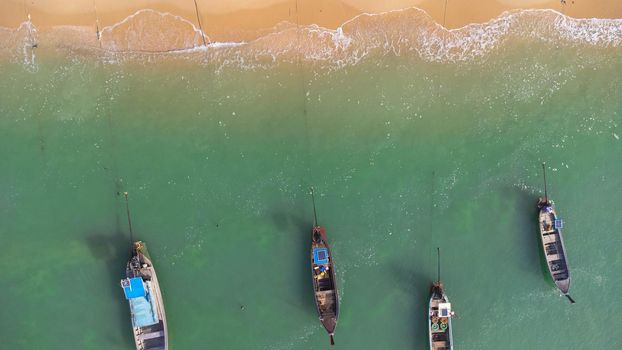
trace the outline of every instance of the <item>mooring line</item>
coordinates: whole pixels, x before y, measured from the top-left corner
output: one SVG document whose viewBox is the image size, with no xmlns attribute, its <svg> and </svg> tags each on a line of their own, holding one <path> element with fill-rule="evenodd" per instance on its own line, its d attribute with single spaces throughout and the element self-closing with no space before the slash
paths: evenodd
<svg viewBox="0 0 622 350">
<path fill-rule="evenodd" d="M 99 28 L 100 24 L 98 15 L 97 13 L 96 2 L 97 1 L 93 0 L 94 14 L 95 14 L 96 22 L 96 35 L 99 45 L 100 49 L 102 49 L 101 37 Z"/>
<path fill-rule="evenodd" d="M 24 12 L 28 20 L 28 26 L 27 28 L 30 41 L 31 50 L 33 50 L 38 47 L 38 43 L 35 42 L 32 32 L 32 26 L 33 26 L 30 13 L 28 7 L 26 3 L 26 0 L 23 0 L 23 4 Z"/>
<path fill-rule="evenodd" d="M 307 150 L 308 155 L 307 155 L 306 159 L 311 159 L 310 141 L 311 139 L 309 131 L 310 127 L 308 119 L 307 100 L 304 69 L 302 65 L 301 38 L 301 32 L 299 14 L 298 4 L 298 0 L 296 0 L 295 5 L 296 16 L 297 34 L 297 40 L 299 45 L 297 55 L 297 65 L 299 70 L 301 91 L 303 100 L 303 113 L 304 131 L 306 140 Z"/>
<path fill-rule="evenodd" d="M 446 16 L 447 4 L 448 0 L 445 0 L 444 8 L 443 23 L 443 27 L 445 27 L 446 20 Z"/>
<path fill-rule="evenodd" d="M 303 113 L 306 120 L 307 112 L 306 100 L 305 87 L 305 83 L 304 70 L 302 66 L 302 53 L 300 52 L 301 44 L 301 35 L 299 15 L 298 8 L 298 1 L 296 1 L 296 12 L 297 34 L 297 40 L 299 45 L 299 49 L 297 57 L 297 62 L 300 73 L 303 96 Z"/>
<path fill-rule="evenodd" d="M 204 46 L 207 48 L 207 44 L 205 38 L 205 33 L 202 27 L 197 1 L 195 0 L 193 0 L 195 6 L 195 10 L 198 24 L 201 31 L 201 35 Z"/>
</svg>

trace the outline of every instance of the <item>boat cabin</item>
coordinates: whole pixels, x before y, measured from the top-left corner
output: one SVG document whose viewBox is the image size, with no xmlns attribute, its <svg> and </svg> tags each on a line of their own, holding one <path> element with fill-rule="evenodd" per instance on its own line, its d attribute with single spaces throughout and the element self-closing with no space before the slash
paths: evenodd
<svg viewBox="0 0 622 350">
<path fill-rule="evenodd" d="M 438 317 L 451 317 L 452 312 L 451 311 L 451 304 L 449 303 L 439 303 L 438 306 Z"/>
</svg>

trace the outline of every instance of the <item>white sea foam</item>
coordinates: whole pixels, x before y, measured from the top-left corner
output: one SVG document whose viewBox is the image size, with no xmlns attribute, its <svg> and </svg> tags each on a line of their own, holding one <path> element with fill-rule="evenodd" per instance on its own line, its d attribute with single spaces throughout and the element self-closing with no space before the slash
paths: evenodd
<svg viewBox="0 0 622 350">
<path fill-rule="evenodd" d="M 190 21 L 180 16 L 171 14 L 167 12 L 162 12 L 151 9 L 142 9 L 137 11 L 133 14 L 125 18 L 121 21 L 114 24 L 110 26 L 103 27 L 100 32 L 100 35 L 104 35 L 106 33 L 110 33 L 116 28 L 124 24 L 136 19 L 140 15 L 150 13 L 155 14 L 161 17 L 171 17 L 176 20 L 186 23 L 191 26 L 193 30 L 197 33 L 205 36 L 205 37 L 209 42 L 209 37 L 199 29 Z"/>
<path fill-rule="evenodd" d="M 100 32 L 100 40 L 104 48 L 113 51 L 137 51 L 158 52 L 178 51 L 203 45 L 203 40 L 210 42 L 209 38 L 202 30 L 198 28 L 190 21 L 180 16 L 149 9 L 142 9 L 112 25 L 102 28 Z M 167 27 L 167 32 L 161 29 Z"/>
<path fill-rule="evenodd" d="M 609 19 L 578 19 L 565 16 L 557 16 L 554 23 L 555 29 L 564 40 L 575 41 L 587 43 L 594 45 L 619 47 L 622 46 L 622 20 L 618 19 L 613 20 Z"/>
<path fill-rule="evenodd" d="M 560 13 L 552 10 L 526 10 L 506 12 L 499 17 L 485 23 L 468 25 L 460 28 L 448 30 L 435 22 L 422 10 L 413 8 L 377 14 L 362 14 L 346 22 L 335 30 L 313 25 L 299 27 L 294 25 L 279 25 L 281 29 L 254 40 L 227 53 L 230 57 L 243 56 L 247 61 L 261 57 L 270 57 L 272 61 L 285 60 L 292 61 L 299 58 L 311 61 L 320 61 L 341 65 L 349 65 L 354 64 L 371 55 L 417 55 L 425 60 L 447 62 L 467 61 L 483 57 L 510 39 L 531 40 L 558 45 L 587 45 L 603 47 L 622 47 L 622 20 L 596 19 L 578 19 L 567 17 Z"/>
<path fill-rule="evenodd" d="M 29 16 L 27 21 L 22 22 L 17 28 L 0 28 L 0 40 L 3 44 L 0 49 L 0 53 L 9 53 L 15 59 L 19 61 L 29 70 L 36 73 L 38 67 L 36 64 L 36 48 L 38 45 L 38 33 L 37 29 L 32 22 Z"/>
<path fill-rule="evenodd" d="M 447 29 L 437 23 L 424 11 L 416 8 L 409 8 L 376 14 L 361 14 L 345 22 L 335 30 L 315 25 L 300 26 L 283 21 L 266 34 L 246 42 L 214 42 L 191 21 L 180 16 L 149 9 L 140 10 L 119 22 L 101 29 L 99 44 L 112 62 L 140 56 L 157 54 L 193 56 L 209 64 L 247 68 L 270 65 L 280 62 L 297 62 L 301 60 L 325 63 L 337 67 L 353 65 L 370 56 L 394 55 L 399 56 L 415 56 L 427 61 L 448 62 L 460 62 L 480 59 L 512 40 L 526 40 L 558 46 L 588 45 L 593 47 L 614 48 L 622 47 L 622 19 L 579 19 L 568 17 L 554 10 L 518 10 L 506 12 L 500 16 L 484 23 L 471 24 L 455 29 Z M 26 22 L 13 32 L 36 32 L 32 23 Z M 95 49 L 96 44 L 89 43 Z"/>
<path fill-rule="evenodd" d="M 236 47 L 241 46 L 246 44 L 246 42 L 212 42 L 207 45 L 208 48 L 219 48 L 232 47 Z"/>
</svg>

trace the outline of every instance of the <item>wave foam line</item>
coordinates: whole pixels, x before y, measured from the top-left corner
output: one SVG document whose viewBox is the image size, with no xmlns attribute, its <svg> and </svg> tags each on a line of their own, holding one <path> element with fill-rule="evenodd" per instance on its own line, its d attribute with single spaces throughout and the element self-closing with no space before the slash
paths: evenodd
<svg viewBox="0 0 622 350">
<path fill-rule="evenodd" d="M 291 23 L 281 23 L 275 27 L 273 32 L 244 44 L 236 45 L 236 51 L 224 46 L 222 55 L 229 55 L 229 62 L 240 61 L 248 62 L 248 58 L 293 61 L 293 57 L 300 57 L 313 61 L 325 61 L 340 65 L 356 64 L 360 60 L 373 54 L 385 55 L 389 54 L 400 55 L 414 53 L 428 61 L 468 61 L 484 56 L 511 38 L 528 39 L 556 45 L 561 43 L 566 45 L 583 44 L 606 47 L 622 47 L 622 19 L 579 19 L 568 17 L 554 10 L 523 10 L 509 11 L 485 23 L 475 23 L 454 29 L 448 29 L 437 23 L 424 11 L 417 8 L 410 8 L 376 14 L 361 14 L 345 22 L 336 29 L 329 29 L 317 25 L 297 26 Z"/>
<path fill-rule="evenodd" d="M 209 36 L 200 29 L 195 26 L 194 23 L 188 20 L 181 16 L 172 14 L 167 12 L 163 12 L 152 9 L 141 9 L 132 14 L 128 16 L 122 20 L 110 26 L 103 27 L 101 32 L 109 32 L 109 33 L 117 27 L 127 23 L 131 20 L 144 13 L 153 13 L 163 17 L 169 16 L 175 19 L 186 23 L 190 25 L 197 34 L 202 35 L 210 42 Z"/>
<path fill-rule="evenodd" d="M 101 29 L 101 38 L 104 42 L 104 51 L 114 54 L 139 54 L 204 52 L 206 62 L 249 65 L 256 64 L 272 64 L 278 61 L 296 61 L 300 58 L 311 61 L 321 61 L 340 66 L 356 64 L 361 60 L 372 55 L 415 55 L 429 61 L 457 62 L 477 59 L 489 53 L 510 39 L 530 40 L 555 45 L 572 45 L 583 44 L 601 47 L 622 47 L 622 19 L 576 19 L 551 9 L 519 10 L 508 11 L 484 23 L 472 23 L 459 28 L 448 29 L 438 23 L 424 10 L 413 7 L 373 14 L 362 13 L 346 21 L 334 30 L 317 25 L 298 26 L 289 22 L 282 22 L 274 26 L 269 33 L 247 42 L 215 42 L 204 45 L 200 39 L 204 36 L 210 39 L 202 30 L 183 17 L 150 9 L 142 9 L 116 23 Z M 32 26 L 32 23 L 24 22 L 20 27 Z"/>
</svg>

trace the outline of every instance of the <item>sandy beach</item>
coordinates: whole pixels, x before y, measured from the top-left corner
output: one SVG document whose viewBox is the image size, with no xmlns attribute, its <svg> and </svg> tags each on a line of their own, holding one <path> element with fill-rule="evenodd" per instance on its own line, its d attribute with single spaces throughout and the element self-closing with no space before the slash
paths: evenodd
<svg viewBox="0 0 622 350">
<path fill-rule="evenodd" d="M 308 1 L 276 0 L 238 0 L 234 1 L 190 0 L 179 1 L 165 0 L 161 1 L 135 0 L 129 4 L 125 1 L 79 0 L 38 0 L 25 2 L 14 0 L 0 1 L 0 27 L 16 28 L 29 18 L 40 33 L 57 26 L 84 26 L 94 37 L 102 31 L 126 20 L 141 10 L 149 9 L 178 16 L 197 28 L 201 28 L 207 36 L 207 40 L 220 42 L 233 41 L 248 41 L 273 30 L 274 26 L 284 22 L 302 25 L 314 24 L 333 30 L 345 22 L 362 13 L 378 13 L 414 7 L 422 9 L 436 22 L 448 28 L 458 28 L 471 23 L 483 23 L 512 9 L 551 9 L 576 18 L 622 18 L 622 3 L 602 0 L 568 0 L 564 3 L 556 0 L 478 0 L 474 1 L 456 0 L 396 0 L 379 2 L 374 0 Z M 158 32 L 170 31 L 168 21 L 152 21 L 151 25 L 162 25 Z"/>
</svg>

